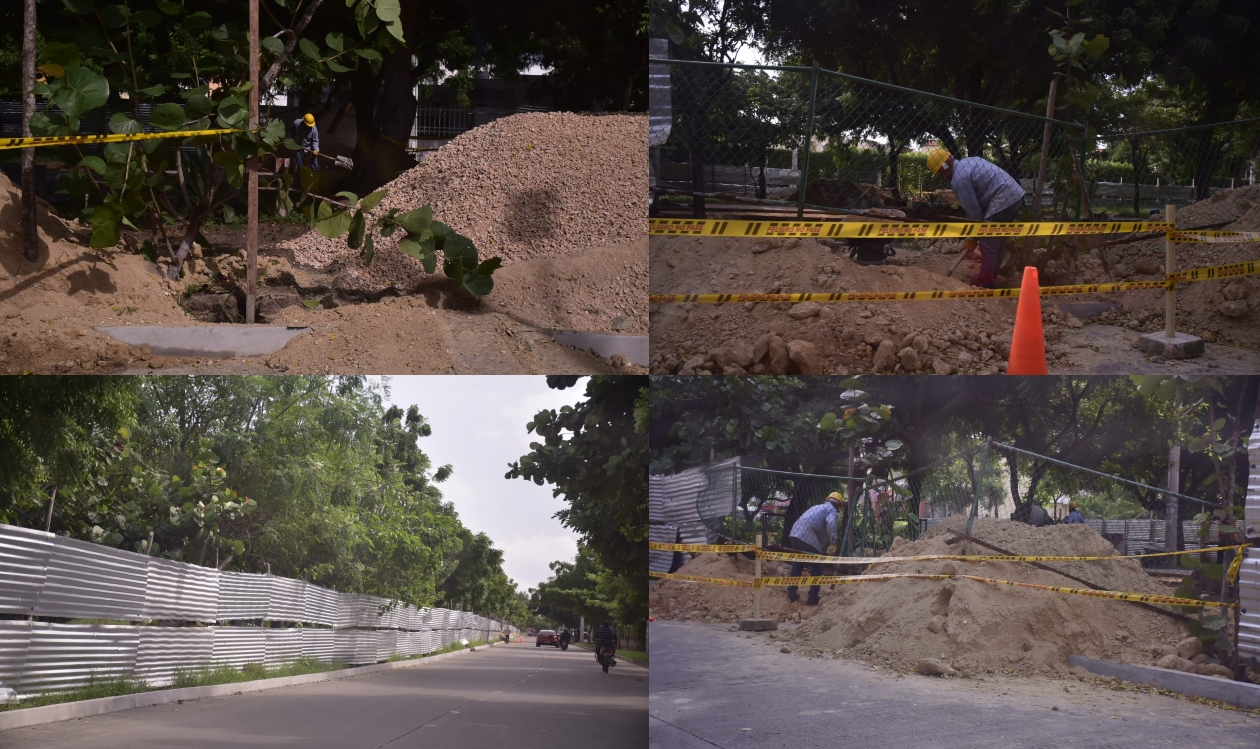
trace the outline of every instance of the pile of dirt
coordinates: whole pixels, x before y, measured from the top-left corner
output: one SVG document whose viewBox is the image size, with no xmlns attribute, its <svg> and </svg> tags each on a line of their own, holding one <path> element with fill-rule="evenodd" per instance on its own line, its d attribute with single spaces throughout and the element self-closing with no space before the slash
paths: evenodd
<svg viewBox="0 0 1260 749">
<path fill-rule="evenodd" d="M 906 671 L 940 668 L 943 673 L 977 674 L 1001 672 L 1019 674 L 1066 672 L 1068 654 L 1150 665 L 1188 637 L 1180 622 L 1133 604 L 966 580 L 897 579 L 824 589 L 818 612 L 788 636 L 803 648 L 830 652 Z M 971 535 L 1017 554 L 1111 556 L 1115 549 L 1086 525 L 1060 525 L 1038 528 L 1007 520 L 983 518 L 976 520 Z M 1022 563 L 924 561 L 875 565 L 867 573 L 961 574 L 1046 585 L 1084 587 L 1066 577 Z M 1167 590 L 1130 559 L 1102 562 L 1059 563 L 1054 566 L 1107 589 L 1167 594 Z M 959 546 L 945 543 L 949 529 L 964 529 L 967 518 L 959 516 L 936 526 L 917 541 L 897 545 L 893 552 L 899 556 L 959 553 Z M 972 547 L 970 554 L 986 553 L 983 548 Z"/>
<path fill-rule="evenodd" d="M 1178 331 L 1199 335 L 1209 342 L 1228 343 L 1254 349 L 1260 348 L 1260 277 L 1245 277 L 1236 279 L 1214 280 L 1178 285 L 1176 293 Z M 1221 191 L 1177 211 L 1177 226 L 1185 228 L 1214 226 L 1214 230 L 1260 231 L 1260 184 Z M 1155 280 L 1164 276 L 1165 242 L 1162 236 L 1139 242 L 1105 248 L 1114 280 Z M 1164 296 L 1162 291 L 1142 291 L 1115 295 L 1122 309 L 1097 320 L 1103 324 L 1121 325 L 1138 332 L 1163 330 Z M 1179 270 L 1260 259 L 1260 243 L 1177 244 L 1176 260 Z M 1080 280 L 1087 283 L 1104 281 L 1105 277 L 1100 264 L 1087 268 Z"/>
<path fill-rule="evenodd" d="M 642 115 L 586 115 L 570 113 L 528 113 L 502 118 L 462 134 L 384 187 L 390 192 L 374 212 L 376 216 L 394 207 L 406 212 L 427 205 L 432 206 L 436 218 L 474 241 L 482 258 L 497 256 L 507 265 L 531 258 L 568 256 L 587 249 L 636 241 L 647 233 L 647 122 Z M 399 234 L 377 242 L 374 262 L 367 267 L 343 239 L 327 239 L 313 232 L 286 242 L 298 264 L 321 268 L 335 263 L 343 286 L 365 289 L 396 288 L 409 291 L 425 276 L 419 261 L 398 251 Z"/>
<path fill-rule="evenodd" d="M 753 613 L 754 591 L 750 588 L 713 585 L 675 580 L 657 580 L 649 585 L 649 607 L 651 615 L 658 618 L 688 621 L 726 622 L 750 617 Z M 753 579 L 754 561 L 742 555 L 703 553 L 694 557 L 678 570 L 677 574 L 723 579 L 749 581 Z M 765 588 L 762 592 L 761 616 L 783 622 L 807 620 L 819 608 L 789 603 L 782 589 Z M 786 575 L 790 571 L 787 564 L 762 561 L 762 576 Z"/>
<path fill-rule="evenodd" d="M 650 306 L 652 359 L 651 370 L 658 374 L 763 374 L 845 374 L 887 372 L 922 373 L 996 373 L 1005 367 L 1016 304 L 1013 300 L 850 303 L 663 304 Z M 897 265 L 863 266 L 848 260 L 848 246 L 830 247 L 818 241 L 803 239 L 757 239 L 655 236 L 651 243 L 651 293 L 906 291 L 967 289 L 968 283 L 920 268 Z"/>
<path fill-rule="evenodd" d="M 257 359 L 208 359 L 160 356 L 143 347 L 129 347 L 91 329 L 103 325 L 195 325 L 235 319 L 239 312 L 239 281 L 244 278 L 244 234 L 239 228 L 211 231 L 212 246 L 195 250 L 180 281 L 168 281 L 164 262 L 153 263 L 123 247 L 104 250 L 87 248 L 88 227 L 64 222 L 41 206 L 39 218 L 41 254 L 37 263 L 27 263 L 21 255 L 20 191 L 0 173 L 0 373 L 99 373 L 148 371 L 238 373 L 261 372 L 399 374 L 638 373 L 644 370 L 560 344 L 550 335 L 554 329 L 646 334 L 647 240 L 590 249 L 557 261 L 542 257 L 521 262 L 496 273 L 496 290 L 478 306 L 452 302 L 452 295 L 440 282 L 407 297 L 385 296 L 371 304 L 344 304 L 327 280 L 291 264 L 279 243 L 292 238 L 294 227 L 260 227 L 259 316 L 267 324 L 312 328 L 275 354 Z M 129 232 L 124 241 L 138 246 Z"/>
</svg>

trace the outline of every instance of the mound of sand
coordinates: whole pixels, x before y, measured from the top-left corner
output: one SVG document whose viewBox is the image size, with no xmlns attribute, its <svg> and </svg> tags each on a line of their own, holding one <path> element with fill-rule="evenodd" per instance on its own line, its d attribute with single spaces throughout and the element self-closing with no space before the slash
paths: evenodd
<svg viewBox="0 0 1260 749">
<path fill-rule="evenodd" d="M 1177 330 L 1201 336 L 1210 342 L 1220 341 L 1251 348 L 1260 348 L 1260 276 L 1224 280 L 1213 280 L 1179 285 L 1176 292 Z M 1260 184 L 1221 191 L 1177 211 L 1177 226 L 1188 228 L 1215 225 L 1215 230 L 1260 231 Z M 1150 240 L 1106 248 L 1114 280 L 1150 280 L 1162 278 L 1164 274 L 1165 242 L 1161 236 Z M 1105 323 L 1123 325 L 1136 331 L 1147 332 L 1163 329 L 1164 296 L 1162 291 L 1143 291 L 1115 295 L 1122 309 L 1101 319 Z M 1177 268 L 1184 269 L 1260 259 L 1260 243 L 1228 243 L 1224 244 L 1177 244 Z M 1105 280 L 1100 265 L 1086 267 L 1081 280 L 1088 283 Z"/>
<path fill-rule="evenodd" d="M 646 235 L 647 197 L 647 122 L 642 115 L 585 115 L 569 113 L 528 113 L 502 118 L 458 136 L 429 157 L 384 187 L 390 192 L 374 213 L 396 208 L 406 212 L 430 204 L 437 218 L 474 241 L 482 257 L 500 256 L 507 265 L 527 258 L 568 256 L 589 248 L 633 242 Z M 376 243 L 376 257 L 371 266 L 364 266 L 357 250 L 350 250 L 343 239 L 328 239 L 313 232 L 287 242 L 298 263 L 319 268 L 339 263 L 346 287 L 379 289 L 391 286 L 408 290 L 425 276 L 419 262 L 396 249 L 400 234 Z"/>
<path fill-rule="evenodd" d="M 834 652 L 908 672 L 925 659 L 935 659 L 961 672 L 1026 674 L 1064 671 L 1069 653 L 1115 661 L 1151 664 L 1164 652 L 1160 646 L 1174 646 L 1187 636 L 1179 622 L 1130 603 L 1003 586 L 969 580 L 946 581 L 903 579 L 837 587 L 833 593 L 824 589 L 819 611 L 788 636 L 802 648 Z M 1086 525 L 1058 525 L 1040 529 L 1008 520 L 978 518 L 972 535 L 1017 554 L 1081 555 L 1114 556 L 1114 548 Z M 870 573 L 967 574 L 991 578 L 1058 586 L 1085 587 L 1058 574 L 1020 563 L 924 562 L 877 564 Z M 1053 566 L 1109 589 L 1167 594 L 1167 589 L 1145 574 L 1134 560 L 1060 563 Z M 897 546 L 898 556 L 958 553 L 958 546 L 946 544 L 948 528 L 965 528 L 966 517 L 957 517 L 935 527 L 921 539 Z M 971 554 L 985 553 L 982 548 L 972 547 Z"/>
<path fill-rule="evenodd" d="M 649 586 L 649 608 L 652 615 L 658 618 L 715 622 L 733 621 L 752 616 L 754 591 L 750 588 L 719 586 L 675 580 L 658 580 Z M 704 553 L 696 556 L 678 570 L 678 574 L 724 579 L 749 581 L 753 579 L 754 561 L 741 555 Z M 762 592 L 761 613 L 763 617 L 785 622 L 807 620 L 818 608 L 789 604 L 782 589 L 765 588 Z M 762 561 L 762 576 L 788 575 L 789 564 Z"/>
<path fill-rule="evenodd" d="M 813 345 L 823 371 L 792 370 L 805 374 L 891 372 L 920 373 L 997 372 L 1006 360 L 1016 304 L 1013 300 L 868 303 L 769 303 L 731 305 L 665 304 L 650 307 L 654 374 L 675 374 L 694 356 L 700 366 L 690 368 L 723 374 L 730 360 L 719 351 L 753 345 L 762 335 L 774 332 L 786 342 L 801 340 Z M 967 289 L 968 283 L 920 268 L 895 265 L 865 266 L 849 261 L 847 246 L 835 250 L 817 241 L 802 239 L 762 239 L 652 236 L 650 272 L 652 293 L 902 291 Z M 748 365 L 745 369 L 757 375 L 769 371 Z M 900 353 L 909 347 L 914 355 Z"/>
</svg>

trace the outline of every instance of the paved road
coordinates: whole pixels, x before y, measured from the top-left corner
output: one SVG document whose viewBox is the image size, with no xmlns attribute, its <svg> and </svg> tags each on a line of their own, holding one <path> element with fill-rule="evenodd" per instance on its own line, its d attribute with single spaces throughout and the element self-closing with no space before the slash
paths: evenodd
<svg viewBox="0 0 1260 749">
<path fill-rule="evenodd" d="M 0 748 L 137 749 L 178 746 L 203 748 L 296 746 L 313 749 L 407 749 L 415 747 L 533 749 L 641 749 L 647 744 L 647 669 L 621 663 L 605 676 L 589 652 L 571 648 L 566 652 L 527 643 L 493 647 L 417 667 L 347 679 L 248 694 L 150 707 L 0 733 Z"/>
<path fill-rule="evenodd" d="M 1260 716 L 1210 707 L 1163 696 L 1117 692 L 1071 680 L 1028 679 L 968 680 L 895 675 L 849 661 L 814 659 L 782 653 L 762 635 L 741 638 L 727 626 L 658 621 L 650 625 L 652 668 L 649 749 L 783 749 L 844 748 L 986 749 L 1039 748 L 1101 749 L 1208 746 L 1217 748 L 1260 747 Z"/>
</svg>

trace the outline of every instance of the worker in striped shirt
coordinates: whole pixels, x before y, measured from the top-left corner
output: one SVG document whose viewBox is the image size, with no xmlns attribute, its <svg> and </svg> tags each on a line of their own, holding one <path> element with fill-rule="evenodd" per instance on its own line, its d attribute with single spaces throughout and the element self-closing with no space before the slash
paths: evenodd
<svg viewBox="0 0 1260 749">
<path fill-rule="evenodd" d="M 806 554 L 822 555 L 827 548 L 838 542 L 838 526 L 839 510 L 845 500 L 840 492 L 832 492 L 827 498 L 825 502 L 808 509 L 794 523 L 788 538 L 789 544 L 796 550 Z M 811 576 L 821 576 L 823 568 L 821 563 L 807 562 L 794 562 L 791 567 L 790 576 L 799 576 L 808 566 Z M 805 605 L 818 605 L 820 586 L 814 584 L 809 591 Z M 789 586 L 787 590 L 787 596 L 790 602 L 800 601 L 797 586 Z"/>
<path fill-rule="evenodd" d="M 981 157 L 970 157 L 957 160 L 946 149 L 936 148 L 928 155 L 927 164 L 932 174 L 949 182 L 953 191 L 969 220 L 988 222 L 1014 222 L 1019 215 L 1026 192 L 1016 179 L 1001 168 Z M 994 288 L 996 275 L 1007 240 L 1002 237 L 988 237 L 979 240 L 969 239 L 964 242 L 966 252 L 971 253 L 978 245 L 981 255 L 980 272 L 970 281 L 973 285 L 984 288 Z"/>
</svg>

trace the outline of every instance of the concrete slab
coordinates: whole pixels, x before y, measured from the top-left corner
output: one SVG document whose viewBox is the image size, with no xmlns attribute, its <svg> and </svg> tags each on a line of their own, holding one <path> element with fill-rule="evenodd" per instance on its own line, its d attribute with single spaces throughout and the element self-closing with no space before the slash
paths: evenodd
<svg viewBox="0 0 1260 749">
<path fill-rule="evenodd" d="M 748 618 L 738 620 L 739 629 L 746 631 L 769 631 L 778 629 L 778 624 L 776 620 L 763 618 Z"/>
<path fill-rule="evenodd" d="M 233 325 L 223 324 L 192 326 L 98 326 L 93 329 L 132 346 L 149 346 L 154 354 L 166 356 L 214 358 L 254 357 L 265 356 L 280 350 L 293 338 L 312 330 L 306 327 L 298 328 L 258 325 Z"/>
<path fill-rule="evenodd" d="M 1092 672 L 1136 683 L 1148 684 L 1187 695 L 1214 699 L 1248 709 L 1260 709 L 1260 685 L 1256 685 L 1162 668 L 1117 663 L 1069 654 L 1068 665 L 1080 666 Z"/>
<path fill-rule="evenodd" d="M 614 335 L 583 333 L 556 333 L 552 336 L 559 342 L 579 349 L 592 351 L 598 355 L 607 358 L 617 353 L 623 355 L 633 364 L 647 367 L 649 359 L 649 341 L 648 336 Z"/>
<path fill-rule="evenodd" d="M 1159 356 L 1169 359 L 1185 359 L 1197 357 L 1204 354 L 1206 345 L 1203 339 L 1196 336 L 1178 332 L 1170 338 L 1162 331 L 1140 335 L 1138 342 L 1138 349 L 1151 356 Z"/>
</svg>

